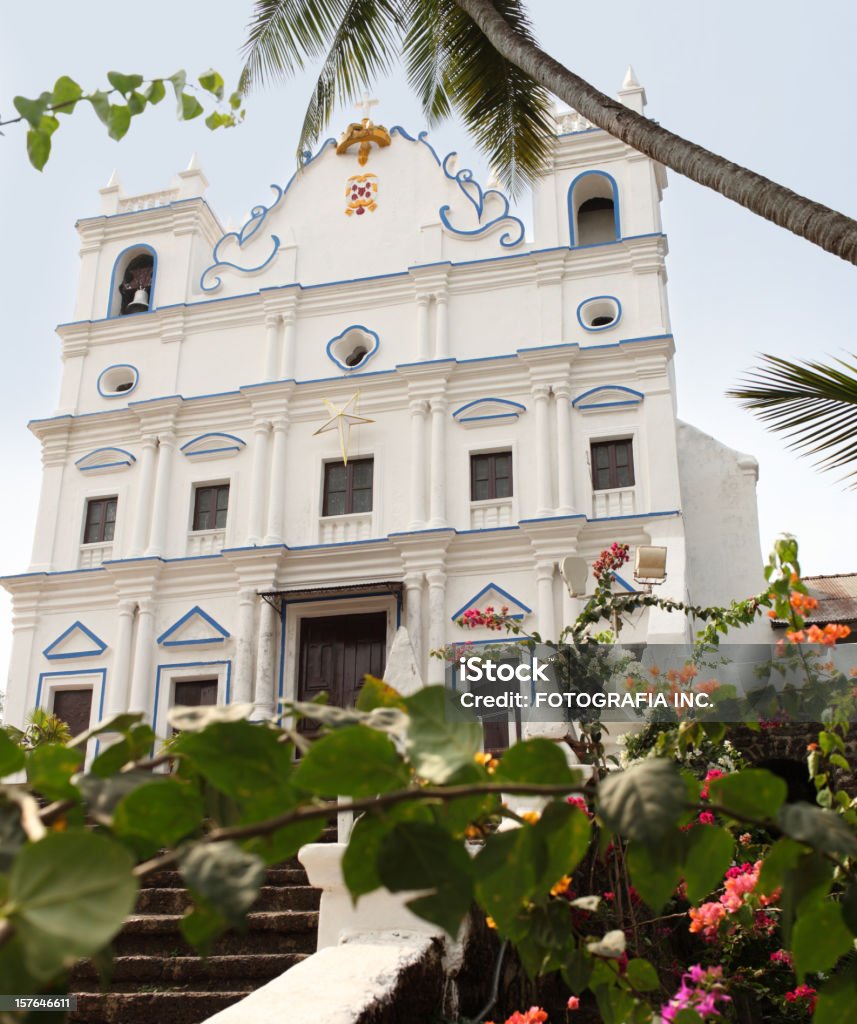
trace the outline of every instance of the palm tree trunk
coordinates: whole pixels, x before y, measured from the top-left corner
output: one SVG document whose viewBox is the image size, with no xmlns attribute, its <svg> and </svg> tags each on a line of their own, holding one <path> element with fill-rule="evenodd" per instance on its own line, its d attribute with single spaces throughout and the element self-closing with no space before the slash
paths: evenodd
<svg viewBox="0 0 857 1024">
<path fill-rule="evenodd" d="M 673 133 L 604 94 L 514 31 L 490 0 L 453 0 L 457 5 L 472 18 L 498 52 L 593 123 L 636 150 L 700 184 L 712 189 L 762 217 L 802 237 L 852 264 L 857 264 L 857 221 L 794 192 Z"/>
</svg>

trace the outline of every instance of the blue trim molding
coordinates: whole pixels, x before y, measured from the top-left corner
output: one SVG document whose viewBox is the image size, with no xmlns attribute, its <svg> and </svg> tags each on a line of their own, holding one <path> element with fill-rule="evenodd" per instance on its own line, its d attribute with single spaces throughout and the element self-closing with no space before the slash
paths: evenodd
<svg viewBox="0 0 857 1024">
<path fill-rule="evenodd" d="M 149 294 L 149 306 L 145 313 L 153 312 L 155 308 L 154 302 L 158 259 L 156 250 L 150 245 L 146 243 L 138 243 L 123 249 L 116 258 L 112 267 L 108 298 L 106 319 L 118 318 L 122 315 L 117 306 L 117 312 L 111 314 L 111 308 L 114 302 L 115 291 L 118 287 L 117 276 L 117 271 L 121 263 L 121 274 L 123 275 L 129 263 L 136 256 L 147 252 L 153 257 L 152 279 L 148 290 Z M 135 316 L 140 314 L 134 312 Z"/>
<path fill-rule="evenodd" d="M 197 668 L 208 668 L 226 666 L 225 685 L 225 697 L 224 704 L 229 705 L 231 701 L 231 660 L 216 660 L 212 661 L 206 661 L 166 664 L 158 665 L 156 671 L 155 690 L 152 715 L 152 725 L 156 730 L 158 719 L 158 708 L 160 697 L 161 675 L 164 670 L 183 670 Z"/>
<path fill-rule="evenodd" d="M 498 421 L 517 421 L 521 414 L 527 411 L 523 404 L 506 399 L 491 397 L 485 397 L 471 401 L 453 411 L 452 416 L 456 423 L 463 426 L 487 426 Z"/>
<path fill-rule="evenodd" d="M 376 353 L 380 344 L 378 333 L 361 324 L 353 324 L 344 328 L 340 333 L 329 340 L 326 346 L 326 353 L 329 359 L 340 369 L 349 373 L 363 368 Z M 366 353 L 357 364 L 350 366 L 340 360 L 335 351 L 338 342 L 342 340 L 352 331 L 361 332 L 362 338 L 368 348 Z"/>
<path fill-rule="evenodd" d="M 608 384 L 594 387 L 581 394 L 571 401 L 572 406 L 580 411 L 586 411 L 619 406 L 637 406 L 644 400 L 644 394 L 634 389 L 625 386 Z M 601 396 L 608 400 L 584 401 L 594 396 Z"/>
<path fill-rule="evenodd" d="M 492 591 L 498 594 L 508 602 L 510 607 L 514 606 L 520 610 L 509 615 L 509 617 L 518 620 L 523 619 L 525 615 L 531 613 L 532 609 L 504 589 L 493 582 L 489 582 L 476 594 L 472 597 L 457 611 L 451 617 L 451 621 L 456 622 L 470 607 L 475 607 L 484 595 Z"/>
<path fill-rule="evenodd" d="M 589 332 L 599 332 L 612 329 L 619 324 L 622 316 L 622 306 L 620 301 L 617 297 L 609 295 L 600 295 L 588 298 L 584 300 L 578 305 L 576 313 L 578 322 L 583 329 Z M 591 303 L 602 302 L 607 301 L 615 305 L 615 317 L 610 323 L 598 326 L 594 326 L 586 323 L 583 317 L 584 309 Z"/>
<path fill-rule="evenodd" d="M 42 652 L 43 656 L 49 660 L 59 660 L 86 657 L 98 657 L 106 650 L 108 645 L 80 621 L 77 620 L 51 642 Z M 91 646 L 80 650 L 64 652 L 57 650 L 75 633 L 81 634 Z"/>
<path fill-rule="evenodd" d="M 569 230 L 569 247 L 573 249 L 577 245 L 575 237 L 575 226 L 576 212 L 574 206 L 574 191 L 579 182 L 588 177 L 595 176 L 603 177 L 609 182 L 612 192 L 615 238 L 605 243 L 596 244 L 606 244 L 622 239 L 619 204 L 619 190 L 615 178 L 607 172 L 600 170 L 586 170 L 577 175 L 570 184 L 567 194 L 567 207 Z"/>
<path fill-rule="evenodd" d="M 241 452 L 246 446 L 246 442 L 238 436 L 220 432 L 207 432 L 196 437 L 181 446 L 180 451 L 187 457 L 193 459 L 200 459 L 218 456 L 224 457 L 233 456 Z"/>
<path fill-rule="evenodd" d="M 83 456 L 74 462 L 80 472 L 92 472 L 131 467 L 136 461 L 136 457 L 130 452 L 124 449 L 116 447 L 100 447 Z"/>
<path fill-rule="evenodd" d="M 100 691 L 98 698 L 98 716 L 96 721 L 102 721 L 105 700 L 106 668 L 87 669 L 60 671 L 49 671 L 40 673 L 38 679 L 35 706 L 42 707 L 42 693 L 45 680 L 56 678 L 69 678 L 82 676 L 95 677 L 101 676 Z"/>
<path fill-rule="evenodd" d="M 136 388 L 139 382 L 139 372 L 137 368 L 130 364 L 112 364 L 101 371 L 96 382 L 98 394 L 102 397 L 108 399 L 124 398 L 131 394 Z M 133 382 L 130 387 L 122 391 L 105 391 L 102 386 L 102 382 L 105 376 L 113 370 L 126 369 L 132 371 L 133 377 Z"/>
<path fill-rule="evenodd" d="M 230 633 L 202 609 L 198 606 L 194 606 L 159 636 L 156 642 L 159 646 L 171 647 L 186 646 L 200 646 L 214 644 L 220 644 L 230 638 Z M 185 639 L 174 639 L 175 635 L 182 631 L 193 618 L 201 620 L 211 629 L 212 635 L 199 638 Z"/>
</svg>

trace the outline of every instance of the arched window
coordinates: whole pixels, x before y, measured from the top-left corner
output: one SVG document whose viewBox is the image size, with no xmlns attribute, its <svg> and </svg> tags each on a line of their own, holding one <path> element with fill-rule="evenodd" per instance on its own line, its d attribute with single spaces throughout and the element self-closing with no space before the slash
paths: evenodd
<svg viewBox="0 0 857 1024">
<path fill-rule="evenodd" d="M 618 187 L 612 176 L 600 171 L 590 171 L 579 175 L 571 184 L 568 194 L 568 206 L 570 245 L 574 247 L 615 241 L 621 237 L 620 227 Z"/>
<path fill-rule="evenodd" d="M 155 251 L 147 245 L 138 245 L 124 250 L 115 262 L 111 278 L 108 313 L 109 318 L 150 311 L 154 307 L 153 303 L 157 258 Z"/>
</svg>

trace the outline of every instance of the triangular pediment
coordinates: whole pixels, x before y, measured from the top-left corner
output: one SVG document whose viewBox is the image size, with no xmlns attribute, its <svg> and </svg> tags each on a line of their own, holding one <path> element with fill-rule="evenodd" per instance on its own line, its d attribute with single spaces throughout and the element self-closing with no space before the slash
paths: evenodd
<svg viewBox="0 0 857 1024">
<path fill-rule="evenodd" d="M 451 617 L 454 622 L 462 617 L 466 611 L 473 609 L 483 611 L 490 607 L 499 614 L 506 607 L 508 616 L 519 620 L 531 613 L 532 609 L 497 584 L 490 582 L 474 595 L 457 611 Z"/>
<path fill-rule="evenodd" d="M 188 646 L 201 646 L 221 644 L 230 637 L 230 633 L 213 618 L 196 605 L 175 622 L 157 638 L 157 644 L 167 647 Z"/>
<path fill-rule="evenodd" d="M 57 660 L 99 656 L 107 649 L 107 645 L 97 635 L 78 620 L 71 625 L 51 642 L 43 651 L 43 655 L 50 660 Z"/>
</svg>

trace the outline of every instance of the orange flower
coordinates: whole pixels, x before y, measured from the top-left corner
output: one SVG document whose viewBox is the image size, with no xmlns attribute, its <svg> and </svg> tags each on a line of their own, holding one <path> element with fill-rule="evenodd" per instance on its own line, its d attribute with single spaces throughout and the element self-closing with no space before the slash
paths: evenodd
<svg viewBox="0 0 857 1024">
<path fill-rule="evenodd" d="M 808 752 L 812 752 L 818 749 L 818 744 L 814 742 L 808 744 L 806 748 Z"/>
<path fill-rule="evenodd" d="M 540 813 L 536 811 L 526 811 L 521 814 L 521 818 L 529 824 L 534 825 L 540 820 Z"/>
<path fill-rule="evenodd" d="M 489 929 L 496 930 L 497 925 L 492 916 L 486 916 L 485 921 L 486 924 Z"/>
<path fill-rule="evenodd" d="M 720 685 L 717 680 L 711 679 L 697 685 L 697 690 L 710 695 L 718 689 Z"/>
<path fill-rule="evenodd" d="M 567 892 L 571 885 L 571 877 L 568 875 L 564 875 L 561 879 L 552 886 L 550 890 L 550 895 L 557 896 L 561 895 Z"/>
<path fill-rule="evenodd" d="M 786 634 L 787 639 L 792 643 L 797 644 L 803 643 L 806 638 L 804 631 L 799 630 L 797 631 L 787 631 Z"/>
</svg>

